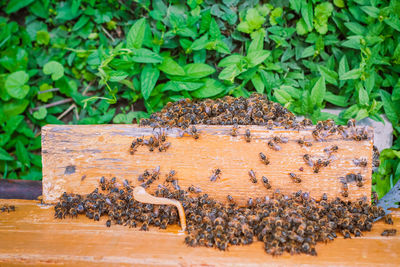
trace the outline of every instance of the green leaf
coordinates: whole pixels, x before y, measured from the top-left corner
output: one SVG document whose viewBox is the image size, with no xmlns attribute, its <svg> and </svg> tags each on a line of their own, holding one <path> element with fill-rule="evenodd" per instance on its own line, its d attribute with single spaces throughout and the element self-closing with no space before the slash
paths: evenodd
<svg viewBox="0 0 400 267">
<path fill-rule="evenodd" d="M 48 45 L 50 40 L 50 34 L 45 30 L 39 30 L 41 31 L 37 31 L 36 35 L 36 39 L 39 45 L 40 44 Z"/>
<path fill-rule="evenodd" d="M 6 152 L 8 151 L 6 151 L 2 148 L 0 146 L 0 161 L 14 161 L 15 159 Z"/>
<path fill-rule="evenodd" d="M 324 77 L 322 77 L 318 79 L 311 91 L 311 101 L 318 106 L 321 107 L 323 101 L 325 96 L 326 90 L 325 81 Z"/>
<path fill-rule="evenodd" d="M 159 69 L 153 68 L 151 64 L 146 64 L 142 71 L 141 76 L 141 91 L 144 98 L 146 101 L 150 96 L 152 91 L 159 77 L 160 73 Z"/>
<path fill-rule="evenodd" d="M 215 69 L 211 66 L 207 64 L 201 63 L 191 63 L 193 64 L 188 64 L 184 66 L 184 71 L 185 71 L 187 76 L 191 78 L 202 78 L 210 75 L 214 73 L 215 71 Z"/>
<path fill-rule="evenodd" d="M 159 55 L 148 49 L 140 48 L 142 49 L 137 49 L 133 50 L 133 54 L 131 58 L 133 60 L 132 61 L 140 63 L 161 63 L 163 60 L 163 58 Z"/>
<path fill-rule="evenodd" d="M 284 105 L 285 104 L 291 101 L 292 101 L 292 97 L 284 90 L 280 89 L 276 89 L 274 92 L 274 96 L 277 100 L 280 103 Z"/>
<path fill-rule="evenodd" d="M 165 73 L 170 75 L 183 76 L 185 75 L 185 72 L 183 68 L 170 57 L 165 57 L 162 62 L 158 67 L 158 69 L 159 69 Z"/>
<path fill-rule="evenodd" d="M 134 119 L 138 119 L 140 120 L 142 118 L 148 117 L 147 113 L 142 111 L 130 111 L 129 113 L 125 114 L 121 113 L 116 115 L 113 119 L 113 123 L 118 124 L 132 124 Z"/>
<path fill-rule="evenodd" d="M 361 120 L 367 117 L 368 117 L 369 114 L 367 110 L 363 108 L 364 109 L 360 109 L 357 114 L 355 118 L 356 121 Z"/>
<path fill-rule="evenodd" d="M 29 79 L 29 75 L 24 71 L 18 71 L 8 75 L 6 80 L 5 83 L 5 87 L 7 91 L 8 94 L 12 97 L 18 99 L 23 99 L 29 93 L 29 89 L 30 89 L 29 85 L 26 85 Z"/>
<path fill-rule="evenodd" d="M 383 90 L 379 90 L 379 92 L 383 102 L 383 105 L 385 112 L 386 115 L 392 124 L 395 125 L 399 122 L 399 115 L 396 111 L 396 107 L 392 101 L 391 98 L 390 94 L 387 91 Z"/>
<path fill-rule="evenodd" d="M 2 105 L 0 105 L 0 123 L 4 121 L 1 115 L 4 114 L 6 118 L 12 117 L 21 113 L 26 109 L 29 103 L 29 101 L 25 99 L 21 99 L 23 100 L 12 100 L 7 102 Z"/>
<path fill-rule="evenodd" d="M 313 29 L 313 10 L 311 2 L 302 1 L 301 14 L 302 17 L 307 27 L 307 30 L 310 31 Z"/>
<path fill-rule="evenodd" d="M 258 51 L 250 52 L 246 57 L 249 63 L 249 66 L 250 68 L 256 66 L 260 64 L 268 58 L 271 54 L 271 52 L 266 50 L 262 50 Z"/>
<path fill-rule="evenodd" d="M 200 98 L 207 98 L 215 96 L 225 91 L 225 87 L 220 81 L 213 79 L 206 79 L 204 86 L 197 90 L 192 92 L 191 94 L 193 97 Z"/>
<path fill-rule="evenodd" d="M 110 77 L 109 81 L 114 82 L 118 82 L 123 80 L 128 77 L 128 73 L 124 71 L 120 70 L 116 71 L 110 71 L 109 73 Z"/>
<path fill-rule="evenodd" d="M 332 93 L 328 91 L 327 90 L 324 99 L 324 100 L 337 106 L 343 107 L 347 107 L 348 105 L 347 100 L 348 98 L 344 96 L 341 96 L 335 95 Z"/>
<path fill-rule="evenodd" d="M 47 109 L 44 107 L 40 107 L 38 110 L 33 113 L 33 117 L 38 120 L 40 120 L 44 119 L 47 115 Z"/>
<path fill-rule="evenodd" d="M 320 4 L 318 4 L 315 8 L 315 14 L 313 22 L 314 22 L 314 26 L 318 33 L 322 34 L 323 35 L 327 33 L 328 29 L 328 20 L 332 13 L 333 9 L 333 5 L 329 2 L 324 2 Z"/>
<path fill-rule="evenodd" d="M 321 75 L 325 78 L 326 82 L 336 85 L 337 85 L 338 75 L 335 71 L 329 69 L 321 65 L 319 65 L 318 68 Z"/>
<path fill-rule="evenodd" d="M 303 18 L 301 18 L 297 21 L 296 26 L 296 31 L 298 35 L 304 35 L 308 33 L 309 32 L 308 27 Z"/>
<path fill-rule="evenodd" d="M 340 80 L 345 80 L 356 79 L 360 78 L 362 71 L 360 68 L 356 68 L 358 69 L 354 69 L 346 72 L 341 75 L 340 76 Z"/>
<path fill-rule="evenodd" d="M 265 86 L 259 74 L 257 72 L 251 79 L 252 83 L 254 86 L 257 92 L 261 94 L 264 93 Z"/>
<path fill-rule="evenodd" d="M 340 8 L 344 8 L 345 6 L 344 0 L 334 0 L 333 3 L 334 1 L 334 5 Z"/>
<path fill-rule="evenodd" d="M 35 0 L 12 0 L 10 1 L 9 1 L 5 9 L 5 11 L 8 15 L 9 14 L 13 13 L 31 4 Z"/>
<path fill-rule="evenodd" d="M 28 152 L 23 144 L 20 140 L 17 140 L 16 145 L 16 155 L 19 161 L 25 166 L 30 167 L 30 162 Z"/>
<path fill-rule="evenodd" d="M 363 35 L 365 31 L 365 29 L 361 24 L 354 22 L 347 22 L 343 24 L 350 30 L 350 31 L 356 35 Z"/>
<path fill-rule="evenodd" d="M 251 35 L 252 41 L 250 44 L 248 51 L 248 53 L 263 50 L 264 40 L 265 34 L 265 30 L 263 29 L 261 29 L 257 31 L 252 33 Z"/>
<path fill-rule="evenodd" d="M 142 18 L 138 20 L 137 20 L 130 29 L 127 36 L 127 48 L 134 48 L 138 49 L 142 47 L 142 44 L 144 40 L 146 25 L 146 18 Z"/>
<path fill-rule="evenodd" d="M 229 65 L 229 66 L 223 69 L 220 73 L 218 77 L 221 80 L 226 80 L 232 82 L 234 81 L 235 77 L 239 75 L 239 74 L 243 72 L 236 66 L 238 65 Z"/>
<path fill-rule="evenodd" d="M 218 63 L 218 67 L 226 67 L 235 64 L 239 64 L 243 58 L 246 58 L 243 56 L 238 54 L 235 54 L 228 56 L 224 58 Z"/>
<path fill-rule="evenodd" d="M 43 68 L 43 72 L 48 75 L 52 74 L 51 78 L 54 80 L 58 80 L 64 76 L 64 68 L 59 62 L 55 61 L 51 61 L 47 63 L 46 63 Z"/>
<path fill-rule="evenodd" d="M 367 91 L 362 87 L 360 87 L 359 90 L 358 94 L 359 98 L 359 104 L 363 106 L 368 106 L 369 104 L 369 97 Z"/>
<path fill-rule="evenodd" d="M 276 7 L 278 8 L 273 9 L 270 15 L 269 20 L 270 24 L 272 25 L 276 25 L 278 23 L 276 19 L 282 16 L 283 12 L 283 9 L 280 7 Z"/>
<path fill-rule="evenodd" d="M 349 67 L 346 56 L 344 54 L 339 63 L 339 71 L 338 69 L 339 78 L 341 76 L 349 70 Z"/>
<path fill-rule="evenodd" d="M 238 24 L 237 30 L 242 32 L 249 33 L 260 28 L 265 21 L 265 17 L 264 17 L 260 14 L 256 8 L 251 8 L 247 10 L 245 20 Z"/>
<path fill-rule="evenodd" d="M 173 91 L 177 92 L 182 91 L 193 91 L 198 89 L 205 85 L 204 84 L 203 82 L 192 82 L 174 81 L 168 81 L 164 86 L 162 90 L 163 92 L 166 91 Z"/>
<path fill-rule="evenodd" d="M 45 102 L 46 102 L 53 97 L 53 93 L 51 92 L 45 92 L 47 93 L 42 93 L 37 95 L 37 98 L 42 101 Z M 42 91 L 48 90 L 52 88 L 52 86 L 51 86 L 46 83 L 43 84 L 39 87 L 41 92 Z"/>
</svg>

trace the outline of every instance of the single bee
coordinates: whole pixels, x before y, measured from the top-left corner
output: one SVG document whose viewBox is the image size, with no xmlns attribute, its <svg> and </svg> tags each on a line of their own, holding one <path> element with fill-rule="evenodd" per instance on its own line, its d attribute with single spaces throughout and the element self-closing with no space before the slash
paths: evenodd
<svg viewBox="0 0 400 267">
<path fill-rule="evenodd" d="M 253 170 L 251 170 L 247 173 L 249 173 L 250 181 L 251 179 L 252 183 L 257 183 L 257 181 L 255 173 Z"/>
<path fill-rule="evenodd" d="M 168 151 L 167 150 L 171 145 L 171 143 L 169 142 L 164 142 L 166 143 L 162 143 L 159 147 L 159 151 L 161 152 L 164 151 Z"/>
<path fill-rule="evenodd" d="M 280 151 L 281 149 L 282 148 L 271 140 L 268 142 L 268 146 L 271 150 L 272 149 L 276 151 Z"/>
<path fill-rule="evenodd" d="M 333 146 L 327 147 L 323 150 L 325 151 L 323 152 L 327 153 L 328 155 L 332 155 L 331 154 L 338 151 L 338 146 L 336 145 L 331 145 Z"/>
<path fill-rule="evenodd" d="M 348 197 L 348 186 L 347 182 L 343 181 L 342 184 L 342 196 L 344 197 Z"/>
<path fill-rule="evenodd" d="M 397 232 L 397 230 L 395 229 L 385 229 L 381 234 L 381 236 L 395 236 Z"/>
<path fill-rule="evenodd" d="M 194 139 L 198 139 L 199 137 L 198 131 L 196 127 L 193 125 L 191 128 L 189 133 L 191 134 Z"/>
<path fill-rule="evenodd" d="M 174 175 L 175 177 L 176 172 L 175 170 L 171 170 L 167 176 L 166 174 L 166 181 L 168 182 L 172 182 L 174 179 Z"/>
<path fill-rule="evenodd" d="M 365 167 L 367 166 L 367 159 L 365 158 L 358 159 L 356 158 L 352 160 L 354 161 L 353 162 L 356 166 Z"/>
<path fill-rule="evenodd" d="M 350 238 L 351 240 L 351 236 L 349 231 L 347 230 L 342 230 L 342 234 L 345 239 Z"/>
<path fill-rule="evenodd" d="M 282 137 L 274 136 L 273 139 L 274 142 L 277 143 L 288 143 L 288 138 L 286 137 Z"/>
<path fill-rule="evenodd" d="M 107 220 L 106 225 L 108 227 L 112 226 L 111 225 L 111 220 Z"/>
<path fill-rule="evenodd" d="M 227 195 L 227 199 L 230 204 L 236 204 L 232 196 L 231 195 Z"/>
<path fill-rule="evenodd" d="M 249 129 L 246 129 L 245 134 L 245 138 L 246 142 L 250 142 L 251 140 L 251 134 Z"/>
<path fill-rule="evenodd" d="M 268 165 L 270 162 L 268 158 L 264 153 L 260 152 L 259 155 L 261 161 L 266 165 Z"/>
<path fill-rule="evenodd" d="M 263 184 L 266 188 L 266 189 L 270 189 L 271 187 L 271 186 L 268 180 L 265 176 L 262 176 L 262 180 Z"/>
<path fill-rule="evenodd" d="M 378 195 L 375 191 L 372 191 L 372 195 L 373 203 L 375 206 L 377 204 L 379 200 Z"/>
<path fill-rule="evenodd" d="M 363 178 L 361 174 L 359 173 L 356 175 L 355 176 L 356 183 L 358 187 L 362 187 L 363 185 Z"/>
<path fill-rule="evenodd" d="M 214 182 L 219 178 L 220 178 L 221 171 L 218 167 L 217 169 L 213 170 L 213 172 L 210 178 L 211 183 L 212 182 Z"/>
<path fill-rule="evenodd" d="M 232 127 L 231 132 L 231 136 L 236 137 L 238 134 L 238 125 L 236 124 Z"/>
<path fill-rule="evenodd" d="M 387 214 L 384 218 L 386 224 L 389 224 L 393 225 L 393 219 L 391 214 Z"/>
<path fill-rule="evenodd" d="M 347 127 L 352 128 L 353 128 L 357 125 L 355 125 L 356 123 L 355 119 L 349 119 L 347 123 Z"/>
<path fill-rule="evenodd" d="M 193 185 L 192 185 L 188 187 L 188 191 L 192 193 L 196 193 L 197 194 L 202 192 L 202 190 L 200 188 L 196 187 Z"/>
<path fill-rule="evenodd" d="M 297 175 L 294 173 L 289 173 L 289 175 L 293 182 L 297 183 L 301 183 L 301 178 Z"/>
<path fill-rule="evenodd" d="M 314 165 L 313 161 L 311 160 L 311 156 L 308 154 L 304 154 L 303 157 L 304 162 L 311 167 L 315 166 Z"/>
</svg>

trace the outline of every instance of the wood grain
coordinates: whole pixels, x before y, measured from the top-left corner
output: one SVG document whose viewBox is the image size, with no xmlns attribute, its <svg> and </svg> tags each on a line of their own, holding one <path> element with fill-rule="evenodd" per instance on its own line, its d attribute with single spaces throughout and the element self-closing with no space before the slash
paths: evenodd
<svg viewBox="0 0 400 267">
<path fill-rule="evenodd" d="M 268 265 L 278 266 L 307 265 L 356 266 L 400 266 L 400 234 L 393 237 L 383 237 L 379 235 L 386 228 L 396 228 L 400 232 L 400 209 L 394 210 L 394 225 L 387 225 L 382 222 L 374 224 L 372 231 L 365 233 L 361 238 L 344 239 L 340 236 L 332 242 L 325 244 L 319 244 L 315 247 L 319 256 L 297 255 L 292 256 L 286 253 L 279 257 L 273 257 L 265 253 L 261 242 L 256 242 L 248 246 L 231 246 L 228 251 L 224 252 L 211 248 L 200 247 L 196 248 L 187 247 L 184 243 L 184 235 L 177 234 L 178 226 L 169 226 L 166 231 L 152 228 L 147 232 L 118 225 L 106 228 L 104 218 L 99 222 L 92 221 L 83 216 L 73 219 L 57 220 L 53 218 L 54 210 L 52 206 L 43 206 L 34 201 L 20 200 L 0 200 L 0 205 L 4 203 L 16 205 L 16 212 L 6 213 L 0 213 L 0 265 L 5 266 L 26 264 L 35 265 L 99 266 L 97 264 L 121 266 L 133 265 L 146 266 L 197 266 L 201 265 L 212 266 L 230 266 L 239 265 L 243 266 Z"/>
<path fill-rule="evenodd" d="M 54 203 L 63 192 L 88 193 L 96 187 L 101 176 L 108 178 L 115 177 L 122 180 L 127 179 L 135 185 L 139 184 L 136 177 L 146 169 L 153 169 L 157 166 L 161 166 L 161 179 L 155 182 L 148 192 L 154 191 L 158 184 L 163 182 L 167 173 L 172 169 L 176 170 L 180 186 L 185 189 L 193 184 L 201 188 L 204 192 L 221 201 L 225 201 L 228 193 L 243 205 L 249 197 L 255 198 L 269 195 L 277 189 L 286 194 L 299 190 L 308 191 L 313 196 L 319 198 L 325 192 L 331 197 L 339 196 L 343 188 L 339 178 L 351 172 L 356 173 L 360 172 L 364 178 L 364 186 L 360 188 L 354 183 L 349 183 L 349 199 L 356 199 L 365 195 L 369 200 L 371 189 L 372 135 L 370 140 L 361 141 L 345 140 L 335 135 L 322 142 L 315 142 L 311 135 L 312 129 L 305 129 L 300 131 L 279 129 L 269 130 L 259 126 L 240 127 L 238 136 L 233 138 L 230 134 L 231 126 L 198 126 L 201 137 L 197 140 L 189 136 L 179 137 L 179 129 L 170 129 L 167 133 L 171 147 L 165 152 L 150 152 L 146 146 L 141 146 L 134 155 L 129 155 L 129 146 L 134 138 L 153 135 L 153 129 L 134 125 L 48 125 L 42 128 L 43 184 L 43 198 L 45 202 Z M 307 153 L 320 158 L 327 158 L 324 148 L 337 144 L 340 150 L 334 154 L 336 158 L 328 167 L 324 168 L 317 174 L 304 162 L 302 156 Z M 267 143 L 273 136 L 288 137 L 289 143 L 279 145 L 283 148 L 279 152 L 268 148 Z M 210 183 L 210 177 L 214 168 L 220 168 L 222 172 L 221 179 Z M 364 168 L 355 166 L 352 159 L 363 157 L 368 160 L 368 166 Z M 269 179 L 273 189 L 268 190 L 264 188 L 260 179 L 264 175 Z M 270 164 L 266 166 L 259 159 L 259 151 L 270 157 Z M 259 182 L 255 184 L 250 182 L 248 173 L 250 169 L 254 170 Z M 300 175 L 302 182 L 296 185 L 289 177 L 290 172 Z M 310 147 L 302 147 L 296 142 L 300 137 L 314 144 Z M 252 141 L 248 144 L 244 139 L 245 129 L 251 129 Z M 304 168 L 303 172 L 299 171 L 300 166 Z"/>
</svg>

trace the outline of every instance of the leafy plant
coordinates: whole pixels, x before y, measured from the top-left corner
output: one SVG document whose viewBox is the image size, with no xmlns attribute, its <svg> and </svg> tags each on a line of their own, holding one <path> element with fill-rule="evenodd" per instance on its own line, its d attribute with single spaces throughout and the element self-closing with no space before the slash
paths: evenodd
<svg viewBox="0 0 400 267">
<path fill-rule="evenodd" d="M 332 118 L 338 123 L 344 123 L 350 118 L 362 119 L 368 117 L 381 122 L 384 113 L 393 125 L 395 138 L 399 135 L 400 99 L 399 65 L 400 61 L 400 4 L 396 1 L 380 0 L 374 1 L 358 0 L 325 2 L 318 0 L 290 0 L 286 2 L 274 1 L 264 4 L 254 1 L 225 0 L 221 2 L 205 1 L 128 1 L 70 0 L 61 2 L 50 0 L 0 1 L 3 12 L 0 18 L 0 107 L 0 169 L 4 178 L 41 179 L 40 127 L 48 123 L 90 124 L 95 123 L 129 123 L 161 109 L 167 102 L 187 98 L 221 97 L 227 95 L 248 97 L 253 91 L 266 94 L 269 99 L 279 102 L 297 114 L 305 115 L 315 121 Z M 381 154 L 382 165 L 374 176 L 374 188 L 382 197 L 399 177 L 398 156 L 399 146 L 397 138 L 394 146 Z M 344 111 L 338 116 L 321 112 L 324 107 L 344 107 Z"/>
</svg>

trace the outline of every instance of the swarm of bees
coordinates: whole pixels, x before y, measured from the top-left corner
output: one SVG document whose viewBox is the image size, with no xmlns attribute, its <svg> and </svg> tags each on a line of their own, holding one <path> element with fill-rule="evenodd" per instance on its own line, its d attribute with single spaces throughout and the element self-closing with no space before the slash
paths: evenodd
<svg viewBox="0 0 400 267">
<path fill-rule="evenodd" d="M 319 200 L 311 198 L 308 193 L 300 191 L 286 197 L 277 190 L 269 197 L 254 199 L 249 199 L 247 206 L 239 207 L 235 202 L 232 196 L 228 195 L 226 204 L 217 201 L 202 193 L 200 189 L 192 185 L 187 190 L 177 189 L 171 182 L 164 185 L 160 183 L 154 195 L 179 200 L 185 209 L 187 221 L 187 235 L 184 242 L 189 246 L 195 247 L 200 246 L 217 248 L 221 250 L 227 250 L 229 246 L 251 244 L 257 240 L 263 242 L 266 254 L 279 255 L 285 252 L 292 254 L 298 254 L 303 253 L 317 256 L 315 245 L 319 242 L 328 242 L 334 240 L 340 233 L 344 238 L 361 237 L 363 231 L 370 231 L 375 219 L 385 214 L 384 210 L 380 207 L 369 205 L 365 198 L 354 202 L 342 200 L 338 198 L 329 199 L 325 193 Z M 55 207 L 55 218 L 76 217 L 80 214 L 98 222 L 103 215 L 107 218 L 105 224 L 108 228 L 115 224 L 136 227 L 146 232 L 152 226 L 164 229 L 171 224 L 179 224 L 178 212 L 175 207 L 161 205 L 145 204 L 135 201 L 132 196 L 133 187 L 128 181 L 124 181 L 121 186 L 115 179 L 100 178 L 99 188 L 86 195 L 71 194 L 63 193 Z M 392 229 L 381 234 L 388 236 L 393 235 Z M 263 184 L 269 184 L 267 177 L 262 177 Z"/>
<path fill-rule="evenodd" d="M 192 125 L 200 124 L 215 125 L 263 125 L 272 129 L 274 127 L 297 128 L 297 129 L 312 125 L 311 120 L 305 120 L 301 123 L 295 122 L 295 115 L 279 104 L 268 100 L 267 97 L 261 94 L 254 93 L 248 98 L 241 97 L 237 98 L 230 96 L 226 96 L 220 99 L 193 100 L 187 99 L 183 99 L 173 103 L 170 102 L 159 112 L 152 114 L 149 119 L 142 119 L 140 124 L 145 126 L 170 128 L 171 127 L 178 127 L 183 129 L 187 129 Z M 235 135 L 235 129 L 232 134 Z"/>
<path fill-rule="evenodd" d="M 4 205 L 0 207 L 0 212 L 14 212 L 15 210 L 15 206 L 13 205 L 4 204 Z"/>
</svg>

